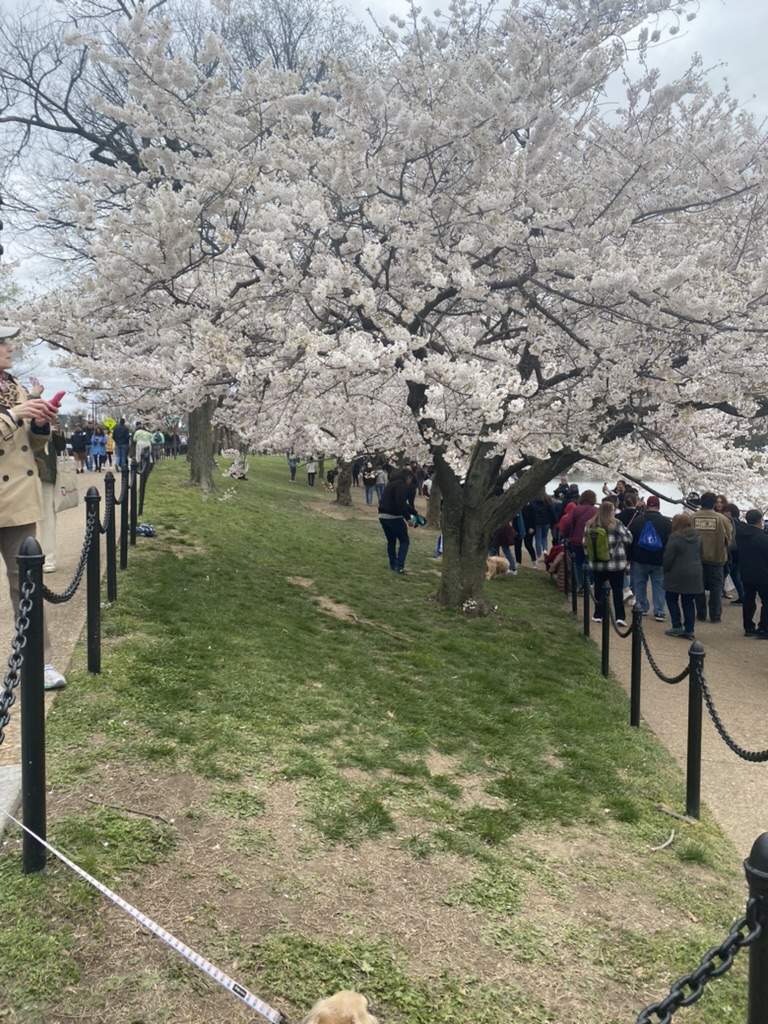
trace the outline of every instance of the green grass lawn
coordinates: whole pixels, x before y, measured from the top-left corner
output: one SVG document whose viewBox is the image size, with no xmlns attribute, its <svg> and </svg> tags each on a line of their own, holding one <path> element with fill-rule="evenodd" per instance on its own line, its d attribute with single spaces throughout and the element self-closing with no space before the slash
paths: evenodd
<svg viewBox="0 0 768 1024">
<path fill-rule="evenodd" d="M 616 682 L 601 677 L 596 649 L 581 637 L 548 577 L 531 571 L 489 583 L 499 615 L 478 621 L 440 608 L 430 599 L 438 581 L 433 533 L 414 531 L 406 578 L 388 572 L 383 533 L 357 490 L 353 509 L 339 510 L 327 492 L 290 482 L 284 458 L 252 458 L 248 482 L 222 481 L 222 492 L 206 501 L 184 485 L 185 463 L 161 462 L 149 480 L 145 517 L 158 529 L 156 539 L 140 538 L 119 581 L 119 600 L 103 614 L 102 674 L 88 676 L 82 651 L 48 719 L 49 836 L 73 859 L 296 1022 L 317 998 L 343 986 L 367 992 L 383 1024 L 587 1024 L 632 1021 L 642 1006 L 663 996 L 671 979 L 691 969 L 743 911 L 746 891 L 735 851 L 709 820 L 689 826 L 661 815 L 656 805 L 685 806 L 681 774 L 651 734 L 629 728 L 627 700 Z M 5 992 L 0 1019 L 15 1022 L 108 1021 L 112 1024 L 254 1020 L 254 1016 L 55 861 L 42 878 L 21 876 L 18 834 L 10 830 L 0 860 L 0 991 Z M 745 957 L 679 1020 L 741 1022 L 745 1015 Z M 676 838 L 664 851 L 653 851 L 675 826 Z"/>
</svg>

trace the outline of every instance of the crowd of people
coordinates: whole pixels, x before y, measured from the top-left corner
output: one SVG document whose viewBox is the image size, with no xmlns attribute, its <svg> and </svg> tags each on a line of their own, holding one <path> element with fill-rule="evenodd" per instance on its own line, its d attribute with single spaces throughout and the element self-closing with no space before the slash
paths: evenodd
<svg viewBox="0 0 768 1024">
<path fill-rule="evenodd" d="M 659 497 L 653 494 L 644 499 L 636 488 L 620 479 L 614 488 L 604 484 L 600 504 L 595 489 L 583 490 L 563 477 L 550 495 L 545 488 L 510 521 L 504 523 L 493 533 L 488 554 L 507 558 L 509 575 L 516 575 L 525 549 L 533 567 L 542 566 L 562 584 L 563 560 L 569 557 L 578 593 L 591 583 L 595 594 L 594 621 L 600 623 L 609 610 L 604 607 L 605 584 L 609 587 L 616 623 L 626 625 L 626 608 L 637 605 L 642 614 L 669 625 L 666 634 L 694 640 L 695 621 L 721 622 L 723 600 L 742 606 L 744 635 L 768 640 L 768 537 L 760 510 L 750 509 L 742 520 L 741 510 L 722 493 L 689 494 L 680 513 L 671 517 L 661 514 Z M 385 536 L 390 570 L 403 575 L 409 545 L 408 528 L 423 521 L 414 506 L 416 495 L 430 496 L 432 480 L 431 468 L 414 462 L 396 470 L 392 464 L 364 457 L 352 463 L 352 486 L 364 488 L 366 505 L 378 501 L 378 517 Z M 307 483 L 313 487 L 318 467 L 311 456 L 306 461 Z M 289 453 L 288 462 L 292 481 L 300 461 Z M 327 473 L 326 485 L 332 488 L 339 467 L 335 466 Z M 756 622 L 758 597 L 761 609 Z M 443 551 L 439 540 L 436 555 Z"/>
<path fill-rule="evenodd" d="M 132 454 L 140 462 L 143 456 L 152 462 L 186 451 L 186 436 L 165 432 L 159 428 L 153 430 L 141 422 L 137 422 L 132 431 L 126 424 L 125 418 L 121 418 L 118 424 L 111 427 L 95 423 L 91 420 L 77 425 L 67 440 L 67 448 L 71 453 L 77 465 L 76 471 L 79 475 L 88 472 L 102 472 L 106 468 L 120 468 L 127 464 Z"/>
<path fill-rule="evenodd" d="M 605 583 L 609 586 L 615 621 L 620 625 L 626 625 L 626 607 L 637 605 L 643 615 L 653 615 L 656 621 L 669 624 L 667 635 L 695 639 L 695 621 L 721 622 L 724 599 L 741 606 L 744 635 L 768 640 L 768 539 L 761 510 L 751 508 L 742 519 L 741 510 L 722 493 L 689 494 L 683 510 L 671 518 L 661 513 L 659 497 L 652 494 L 646 499 L 623 480 L 614 489 L 604 485 L 602 502 L 592 488 L 580 493 L 578 487 L 563 478 L 551 496 L 543 492 L 494 535 L 489 553 L 507 556 L 510 574 L 516 572 L 524 544 L 535 567 L 541 560 L 549 571 L 557 574 L 565 557 L 571 558 L 575 585 L 580 593 L 591 582 L 595 593 L 594 621 L 599 622 L 609 612 L 604 606 Z M 758 597 L 761 604 L 756 623 Z"/>
</svg>

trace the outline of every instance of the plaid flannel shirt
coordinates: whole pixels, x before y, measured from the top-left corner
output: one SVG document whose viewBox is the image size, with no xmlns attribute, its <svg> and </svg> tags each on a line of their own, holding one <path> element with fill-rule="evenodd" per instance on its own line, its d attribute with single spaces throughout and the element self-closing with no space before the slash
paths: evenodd
<svg viewBox="0 0 768 1024">
<path fill-rule="evenodd" d="M 626 551 L 626 545 L 632 543 L 632 535 L 625 525 L 617 520 L 615 529 L 607 531 L 608 544 L 611 557 L 608 562 L 588 560 L 589 568 L 594 571 L 607 572 L 624 570 L 628 562 Z M 585 535 L 589 528 L 585 528 Z"/>
</svg>

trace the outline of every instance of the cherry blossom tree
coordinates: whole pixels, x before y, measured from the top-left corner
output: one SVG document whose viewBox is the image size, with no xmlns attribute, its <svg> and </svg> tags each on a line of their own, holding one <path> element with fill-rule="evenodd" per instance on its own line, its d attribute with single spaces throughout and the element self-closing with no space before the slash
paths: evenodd
<svg viewBox="0 0 768 1024">
<path fill-rule="evenodd" d="M 447 14 L 381 28 L 379 48 L 366 67 L 339 62 L 327 78 L 309 85 L 300 72 L 267 67 L 246 71 L 233 89 L 226 46 L 212 33 L 196 61 L 171 56 L 172 26 L 141 10 L 121 27 L 118 50 L 82 36 L 91 56 L 123 82 L 125 101 L 98 101 L 99 110 L 141 140 L 141 169 L 92 163 L 66 194 L 66 209 L 90 268 L 77 287 L 36 311 L 44 336 L 78 336 L 78 352 L 175 393 L 214 386 L 220 417 L 262 446 L 291 447 L 300 421 L 308 448 L 328 437 L 343 458 L 375 433 L 378 448 L 422 451 L 434 464 L 443 501 L 444 563 L 439 600 L 482 613 L 491 607 L 483 592 L 483 559 L 491 532 L 555 476 L 584 459 L 610 466 L 628 464 L 640 475 L 667 467 L 682 484 L 705 472 L 748 486 L 757 467 L 754 455 L 733 440 L 763 427 L 768 370 L 753 354 L 766 331 L 765 137 L 726 92 L 713 96 L 697 63 L 677 82 L 664 86 L 647 64 L 653 33 L 674 29 L 690 5 L 666 0 L 621 0 L 617 3 L 513 2 L 498 12 L 455 0 Z M 607 83 L 620 75 L 632 47 L 642 67 L 620 107 L 606 100 Z"/>
</svg>

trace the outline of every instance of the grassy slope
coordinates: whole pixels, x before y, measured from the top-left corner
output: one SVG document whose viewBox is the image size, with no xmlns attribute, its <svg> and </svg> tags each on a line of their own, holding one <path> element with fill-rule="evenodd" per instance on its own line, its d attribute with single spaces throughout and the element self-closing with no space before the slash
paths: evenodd
<svg viewBox="0 0 768 1024">
<path fill-rule="evenodd" d="M 715 944 L 743 909 L 745 890 L 733 850 L 711 823 L 682 826 L 657 813 L 656 804 L 683 806 L 678 770 L 650 734 L 629 729 L 626 701 L 618 686 L 600 677 L 595 649 L 578 635 L 549 580 L 533 572 L 489 584 L 499 601 L 499 618 L 473 621 L 435 607 L 434 534 L 416 532 L 406 579 L 389 574 L 378 523 L 359 508 L 334 519 L 330 495 L 289 481 L 284 459 L 252 459 L 250 479 L 225 498 L 206 502 L 181 485 L 186 466 L 161 463 L 149 482 L 147 513 L 159 537 L 140 540 L 114 606 L 104 613 L 103 675 L 76 671 L 49 718 L 50 834 L 73 858 L 296 1020 L 316 997 L 343 985 L 368 991 L 384 1024 L 626 1021 Z M 108 1020 L 112 1023 L 254 1018 L 56 864 L 41 878 L 22 878 L 13 831 L 0 862 L 0 929 L 7 955 L 0 959 L 0 990 L 10 992 L 10 1021 Z M 680 1018 L 702 1022 L 744 1019 L 743 962 Z M 652 852 L 674 825 L 678 838 L 666 851 Z M 158 821 L 103 804 L 158 814 Z"/>
</svg>

